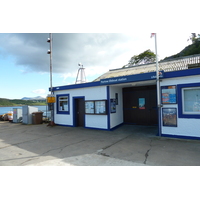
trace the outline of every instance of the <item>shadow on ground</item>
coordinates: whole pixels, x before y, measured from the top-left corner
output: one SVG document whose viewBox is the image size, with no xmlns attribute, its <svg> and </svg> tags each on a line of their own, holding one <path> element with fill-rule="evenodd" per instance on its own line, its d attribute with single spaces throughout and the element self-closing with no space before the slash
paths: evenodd
<svg viewBox="0 0 200 200">
<path fill-rule="evenodd" d="M 47 127 L 46 124 L 36 125 L 26 125 L 4 122 L 0 122 L 0 165 L 2 166 L 41 165 L 38 163 L 42 163 L 45 165 L 56 165 L 56 162 L 50 162 L 57 160 L 57 165 L 76 165 L 83 166 L 87 165 L 92 166 L 106 165 L 139 166 L 149 165 L 156 166 L 165 166 L 200 165 L 200 156 L 198 152 L 200 151 L 200 142 L 198 141 L 169 139 L 157 137 L 157 127 L 146 127 L 140 126 L 124 125 L 113 131 L 107 131 L 87 129 L 79 127 L 77 128 L 57 126 L 53 127 Z"/>
</svg>

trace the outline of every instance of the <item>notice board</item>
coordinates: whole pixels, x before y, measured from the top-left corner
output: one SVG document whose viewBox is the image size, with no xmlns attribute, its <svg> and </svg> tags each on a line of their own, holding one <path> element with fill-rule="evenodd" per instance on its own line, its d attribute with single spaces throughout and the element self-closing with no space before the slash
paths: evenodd
<svg viewBox="0 0 200 200">
<path fill-rule="evenodd" d="M 161 89 L 162 100 L 162 104 L 176 104 L 177 102 L 177 92 L 175 84 L 174 86 L 162 86 Z"/>
</svg>

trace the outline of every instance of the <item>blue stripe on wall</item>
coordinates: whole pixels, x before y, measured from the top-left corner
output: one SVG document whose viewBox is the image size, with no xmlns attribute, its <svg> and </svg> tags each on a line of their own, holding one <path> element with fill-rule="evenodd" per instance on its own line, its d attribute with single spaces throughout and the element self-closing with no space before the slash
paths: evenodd
<svg viewBox="0 0 200 200">
<path fill-rule="evenodd" d="M 200 75 L 200 68 L 196 68 L 198 69 L 190 69 L 177 71 L 167 72 L 164 73 L 164 77 L 163 77 L 164 79 L 168 78 L 181 77 L 187 76 Z"/>
<path fill-rule="evenodd" d="M 84 88 L 89 87 L 100 86 L 100 81 L 96 81 L 98 82 L 92 82 L 79 84 L 69 85 L 61 86 L 53 87 L 53 91 L 66 90 L 71 89 Z"/>
<path fill-rule="evenodd" d="M 200 137 L 188 136 L 175 135 L 165 134 L 161 134 L 162 137 L 174 138 L 181 139 L 195 140 L 200 140 Z"/>
</svg>

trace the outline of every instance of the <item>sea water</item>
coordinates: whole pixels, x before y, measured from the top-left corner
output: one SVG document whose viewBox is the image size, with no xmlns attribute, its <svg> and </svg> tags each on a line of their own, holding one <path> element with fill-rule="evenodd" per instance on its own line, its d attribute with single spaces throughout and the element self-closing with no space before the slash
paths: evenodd
<svg viewBox="0 0 200 200">
<path fill-rule="evenodd" d="M 7 113 L 10 111 L 13 111 L 13 108 L 21 108 L 22 110 L 22 106 L 16 106 L 12 107 L 0 107 L 0 115 Z M 49 116 L 50 115 L 50 111 L 49 113 L 47 106 L 32 106 L 38 108 L 38 111 L 42 111 L 43 112 L 43 116 Z"/>
</svg>

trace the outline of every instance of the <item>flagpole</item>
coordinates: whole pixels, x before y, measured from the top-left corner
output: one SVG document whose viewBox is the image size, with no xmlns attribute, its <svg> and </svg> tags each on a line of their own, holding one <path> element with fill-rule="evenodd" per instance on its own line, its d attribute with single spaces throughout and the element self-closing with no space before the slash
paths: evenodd
<svg viewBox="0 0 200 200">
<path fill-rule="evenodd" d="M 161 136 L 161 102 L 160 91 L 160 87 L 159 72 L 158 58 L 157 49 L 157 33 L 155 33 L 155 43 L 156 59 L 156 76 L 157 92 L 157 99 L 158 115 L 158 135 Z"/>
</svg>

